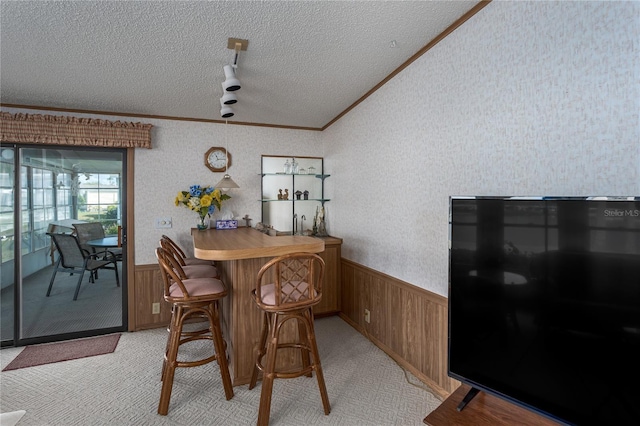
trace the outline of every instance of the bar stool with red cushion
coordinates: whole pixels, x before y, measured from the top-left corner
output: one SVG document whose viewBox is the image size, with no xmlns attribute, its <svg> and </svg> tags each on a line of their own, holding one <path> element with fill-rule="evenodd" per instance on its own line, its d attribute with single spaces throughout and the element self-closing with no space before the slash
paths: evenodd
<svg viewBox="0 0 640 426">
<path fill-rule="evenodd" d="M 174 379 L 175 369 L 179 367 L 194 367 L 217 361 L 219 368 L 227 401 L 234 396 L 225 350 L 225 345 L 222 335 L 219 314 L 219 301 L 228 294 L 223 282 L 218 279 L 209 277 L 183 279 L 176 273 L 170 260 L 172 256 L 158 246 L 156 253 L 163 279 L 164 291 L 164 299 L 173 305 L 169 336 L 162 372 L 162 389 L 158 409 L 158 414 L 167 415 Z M 213 354 L 203 359 L 187 361 L 178 360 L 179 346 L 196 340 L 211 340 L 213 344 Z M 192 332 L 184 332 L 183 327 L 186 320 L 196 316 L 202 316 L 207 318 L 209 324 L 208 328 Z"/>
<path fill-rule="evenodd" d="M 181 247 L 174 241 L 166 235 L 162 235 L 160 241 L 161 247 L 166 250 L 170 250 L 180 261 L 182 265 L 194 265 L 198 264 L 209 265 L 213 265 L 215 262 L 208 260 L 204 259 L 200 259 L 193 257 L 187 257 Z"/>
<path fill-rule="evenodd" d="M 305 375 L 310 377 L 315 370 L 325 415 L 330 414 L 330 406 L 315 337 L 312 307 L 321 301 L 321 289 L 325 265 L 323 259 L 316 254 L 306 253 L 294 253 L 274 258 L 265 264 L 260 270 L 257 276 L 256 287 L 252 293 L 255 302 L 264 313 L 264 322 L 259 350 L 248 389 L 255 387 L 259 370 L 263 372 L 262 385 L 258 419 L 257 425 L 268 425 L 274 378 L 293 378 Z M 294 371 L 276 371 L 277 350 L 284 349 L 300 349 L 302 364 L 301 369 Z M 279 343 L 279 333 L 288 320 L 295 320 L 298 327 L 298 342 Z"/>
</svg>

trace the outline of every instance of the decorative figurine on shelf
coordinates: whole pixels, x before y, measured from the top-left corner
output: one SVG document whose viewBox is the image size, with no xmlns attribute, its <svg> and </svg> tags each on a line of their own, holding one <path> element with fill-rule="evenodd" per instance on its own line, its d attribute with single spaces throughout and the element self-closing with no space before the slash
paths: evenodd
<svg viewBox="0 0 640 426">
<path fill-rule="evenodd" d="M 284 190 L 285 192 L 282 198 L 284 200 L 288 200 L 289 198 L 289 190 L 287 189 Z"/>
<path fill-rule="evenodd" d="M 291 172 L 291 165 L 287 159 L 284 165 L 284 173 L 286 174 L 290 174 Z"/>
<path fill-rule="evenodd" d="M 325 218 L 325 208 L 323 207 L 317 215 L 317 220 L 318 222 L 317 227 L 317 231 L 316 236 L 323 237 L 328 236 L 326 229 Z"/>
<path fill-rule="evenodd" d="M 310 191 L 306 190 L 303 192 L 304 198 L 304 200 L 308 200 L 309 198 L 309 192 Z"/>
<path fill-rule="evenodd" d="M 318 211 L 318 206 L 316 209 L 316 212 L 313 220 L 312 235 L 316 235 L 317 233 L 317 225 L 319 212 Z"/>
<path fill-rule="evenodd" d="M 300 200 L 301 198 L 302 193 L 303 195 L 302 191 L 298 190 L 295 192 L 296 198 L 296 200 Z"/>
<path fill-rule="evenodd" d="M 294 174 L 298 174 L 299 172 L 299 163 L 294 159 L 296 158 L 292 158 L 291 169 L 291 173 Z"/>
<path fill-rule="evenodd" d="M 283 198 L 282 189 L 279 189 L 278 197 L 277 195 L 278 200 L 282 200 Z"/>
</svg>

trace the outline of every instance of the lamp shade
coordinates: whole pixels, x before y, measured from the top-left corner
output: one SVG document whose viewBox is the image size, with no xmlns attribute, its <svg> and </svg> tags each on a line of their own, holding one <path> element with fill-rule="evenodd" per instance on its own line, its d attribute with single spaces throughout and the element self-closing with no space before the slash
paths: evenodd
<svg viewBox="0 0 640 426">
<path fill-rule="evenodd" d="M 221 189 L 225 189 L 238 188 L 240 187 L 233 181 L 229 174 L 225 174 L 221 180 L 215 185 L 215 188 Z"/>
<path fill-rule="evenodd" d="M 230 92 L 239 90 L 241 87 L 240 82 L 235 76 L 235 72 L 232 66 L 226 64 L 223 68 L 225 75 L 225 80 L 222 84 L 225 91 Z"/>
</svg>

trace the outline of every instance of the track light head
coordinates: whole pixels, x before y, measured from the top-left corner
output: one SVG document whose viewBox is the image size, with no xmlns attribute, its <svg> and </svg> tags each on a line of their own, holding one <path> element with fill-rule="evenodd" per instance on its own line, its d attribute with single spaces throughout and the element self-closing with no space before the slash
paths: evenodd
<svg viewBox="0 0 640 426">
<path fill-rule="evenodd" d="M 229 118 L 233 116 L 234 116 L 234 112 L 232 108 L 227 105 L 222 104 L 222 106 L 220 112 L 222 118 Z"/>
<path fill-rule="evenodd" d="M 235 77 L 235 72 L 232 66 L 226 64 L 223 68 L 225 75 L 225 80 L 222 84 L 225 91 L 230 92 L 239 90 L 241 87 L 240 81 Z"/>
<path fill-rule="evenodd" d="M 224 87 L 224 83 L 223 86 L 223 95 L 221 98 L 221 104 L 227 105 L 231 105 L 237 103 L 238 101 L 236 94 L 232 92 L 227 92 Z"/>
</svg>

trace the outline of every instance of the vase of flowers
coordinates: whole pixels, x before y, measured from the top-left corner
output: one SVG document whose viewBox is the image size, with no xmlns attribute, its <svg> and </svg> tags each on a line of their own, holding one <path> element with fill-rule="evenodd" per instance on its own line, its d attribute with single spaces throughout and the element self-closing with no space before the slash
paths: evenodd
<svg viewBox="0 0 640 426">
<path fill-rule="evenodd" d="M 231 198 L 229 195 L 221 193 L 221 191 L 210 186 L 192 185 L 188 191 L 180 191 L 175 200 L 176 207 L 181 205 L 197 213 L 199 220 L 196 227 L 200 230 L 208 229 L 207 219 L 214 213 L 216 208 L 220 210 L 223 201 Z"/>
<path fill-rule="evenodd" d="M 196 225 L 197 229 L 200 230 L 204 230 L 209 228 L 209 225 L 206 219 L 207 219 L 207 215 L 203 216 L 199 216 L 199 219 Z"/>
</svg>

